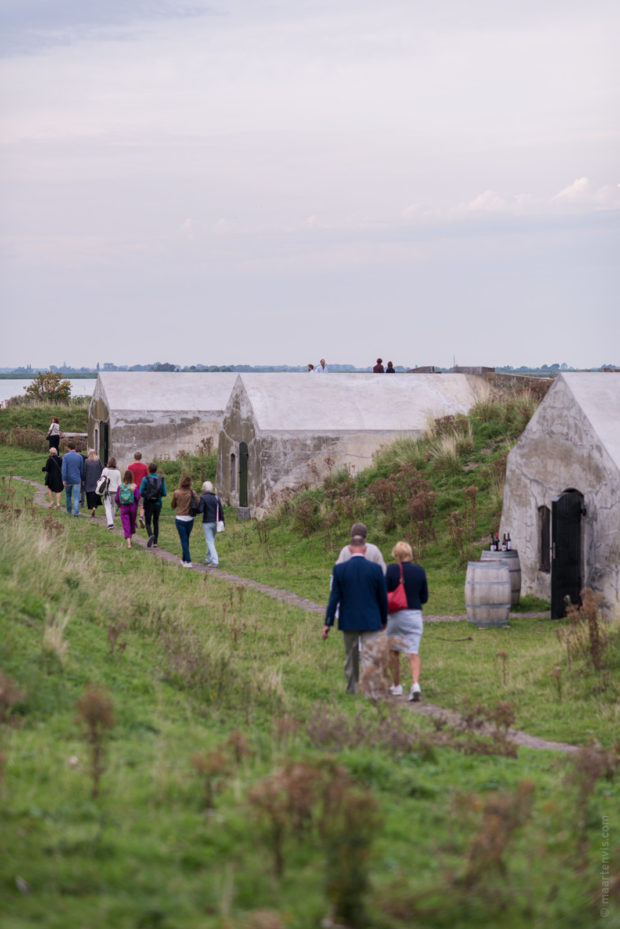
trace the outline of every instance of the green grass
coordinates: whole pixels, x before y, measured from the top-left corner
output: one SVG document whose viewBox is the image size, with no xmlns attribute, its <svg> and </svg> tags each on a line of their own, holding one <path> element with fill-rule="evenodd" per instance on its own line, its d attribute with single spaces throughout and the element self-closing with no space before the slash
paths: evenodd
<svg viewBox="0 0 620 929">
<path fill-rule="evenodd" d="M 76 397 L 70 404 L 24 403 L 19 405 L 0 408 L 0 432 L 7 431 L 17 427 L 36 429 L 45 435 L 53 417 L 59 417 L 61 432 L 75 432 L 86 433 L 88 429 L 88 413 L 90 398 Z"/>
<path fill-rule="evenodd" d="M 335 763 L 360 786 L 381 816 L 366 863 L 371 878 L 361 925 L 370 929 L 399 929 L 413 925 L 467 929 L 487 924 L 505 927 L 619 927 L 619 914 L 600 915 L 602 818 L 618 810 L 618 779 L 601 777 L 580 795 L 571 758 L 557 753 L 520 750 L 517 757 L 472 754 L 432 744 L 433 726 L 425 719 L 343 694 L 342 647 L 337 637 L 322 643 L 320 618 L 248 590 L 166 564 L 139 548 L 126 551 L 120 538 L 83 519 L 56 518 L 28 504 L 29 488 L 5 479 L 0 483 L 0 667 L 24 692 L 0 734 L 5 763 L 0 803 L 2 929 L 73 926 L 181 929 L 223 929 L 229 927 L 306 929 L 320 924 L 328 909 L 326 869 L 345 886 L 342 864 L 355 849 L 336 854 L 313 818 L 298 835 L 284 825 L 284 874 L 274 876 L 272 844 L 249 797 L 263 778 L 295 760 L 318 770 Z M 611 655 L 607 689 L 581 659 L 566 671 L 562 701 L 554 693 L 548 668 L 566 661 L 552 622 L 518 620 L 508 629 L 474 630 L 465 623 L 426 624 L 422 650 L 425 697 L 456 707 L 464 696 L 490 704 L 499 699 L 516 701 L 517 722 L 542 735 L 582 742 L 592 735 L 608 746 L 616 735 L 618 649 Z M 99 799 L 92 799 L 87 747 L 77 721 L 75 703 L 90 681 L 106 686 L 114 701 L 116 721 L 110 737 Z M 510 838 L 500 859 L 480 859 L 483 878 L 466 878 L 478 836 L 490 836 L 489 803 L 512 799 L 533 784 L 533 808 Z M 191 757 L 223 748 L 229 763 L 212 811 L 203 810 L 203 789 Z M 68 615 L 65 653 L 44 648 L 45 627 Z M 226 741 L 233 731 L 246 737 L 249 753 L 235 762 Z M 412 735 L 411 748 L 390 749 L 391 730 Z M 242 543 L 232 520 L 220 547 Z M 291 550 L 284 555 L 289 573 L 306 567 Z M 331 718 L 336 734 L 318 746 L 310 733 L 325 733 Z M 506 682 L 496 656 L 506 652 Z M 345 734 L 350 729 L 360 735 L 354 745 Z"/>
</svg>

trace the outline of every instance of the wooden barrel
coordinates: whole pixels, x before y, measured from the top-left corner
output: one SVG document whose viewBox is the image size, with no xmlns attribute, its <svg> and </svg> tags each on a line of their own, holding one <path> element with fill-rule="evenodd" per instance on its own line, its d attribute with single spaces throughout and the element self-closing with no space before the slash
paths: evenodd
<svg viewBox="0 0 620 929">
<path fill-rule="evenodd" d="M 497 552 L 495 551 L 484 550 L 481 554 L 481 561 L 505 561 L 508 565 L 511 584 L 511 606 L 515 606 L 519 603 L 521 583 L 521 572 L 520 561 L 518 551 L 514 550 Z"/>
<path fill-rule="evenodd" d="M 465 594 L 467 621 L 479 627 L 501 626 L 508 624 L 511 598 L 510 576 L 506 561 L 484 561 L 474 562 L 470 561 L 467 568 Z"/>
</svg>

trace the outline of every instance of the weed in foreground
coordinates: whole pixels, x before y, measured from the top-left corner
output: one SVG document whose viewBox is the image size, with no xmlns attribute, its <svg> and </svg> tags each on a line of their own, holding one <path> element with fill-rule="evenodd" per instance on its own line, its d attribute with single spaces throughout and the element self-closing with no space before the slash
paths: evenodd
<svg viewBox="0 0 620 929">
<path fill-rule="evenodd" d="M 202 780 L 203 788 L 203 802 L 205 811 L 211 811 L 214 807 L 215 796 L 221 788 L 223 780 L 230 769 L 231 762 L 229 756 L 219 749 L 209 753 L 194 753 L 191 758 L 191 763 L 198 776 Z"/>
<path fill-rule="evenodd" d="M 78 718 L 84 729 L 84 737 L 91 750 L 91 768 L 92 788 L 91 795 L 94 800 L 98 797 L 101 777 L 105 769 L 105 752 L 108 733 L 115 725 L 114 705 L 111 696 L 105 688 L 90 684 L 76 703 Z"/>
<path fill-rule="evenodd" d="M 575 788 L 575 817 L 578 864 L 578 869 L 585 867 L 588 844 L 588 815 L 590 798 L 598 781 L 603 777 L 611 779 L 620 764 L 620 759 L 617 747 L 613 750 L 607 752 L 595 747 L 582 747 L 575 755 L 573 768 L 567 778 L 567 783 Z"/>
<path fill-rule="evenodd" d="M 484 805 L 480 828 L 471 841 L 467 854 L 465 872 L 461 879 L 463 886 L 468 890 L 478 886 L 493 873 L 505 876 L 507 870 L 505 858 L 506 849 L 516 830 L 526 822 L 530 815 L 533 802 L 534 785 L 531 781 L 523 780 L 514 793 L 495 794 L 488 798 Z"/>
</svg>

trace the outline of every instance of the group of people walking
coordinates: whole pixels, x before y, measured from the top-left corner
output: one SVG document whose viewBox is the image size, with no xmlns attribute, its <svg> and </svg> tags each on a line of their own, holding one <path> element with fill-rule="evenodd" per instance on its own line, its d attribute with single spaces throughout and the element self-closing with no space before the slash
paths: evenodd
<svg viewBox="0 0 620 929">
<path fill-rule="evenodd" d="M 392 682 L 389 689 L 393 696 L 402 696 L 400 656 L 403 652 L 408 658 L 411 675 L 410 700 L 418 702 L 421 694 L 420 679 L 421 664 L 419 649 L 423 630 L 422 605 L 428 601 L 428 586 L 424 569 L 413 563 L 412 547 L 405 541 L 398 541 L 391 552 L 396 562 L 386 565 L 378 547 L 367 542 L 367 529 L 363 523 L 356 523 L 352 526 L 350 543 L 342 549 L 333 570 L 331 590 L 321 637 L 326 640 L 337 616 L 338 627 L 343 634 L 345 650 L 345 673 L 347 693 L 355 693 L 359 687 L 360 667 L 371 663 L 373 649 L 383 635 L 387 634 Z"/>
<path fill-rule="evenodd" d="M 346 693 L 357 693 L 361 669 L 372 661 L 372 651 L 383 635 L 387 636 L 391 677 L 390 694 L 403 696 L 400 656 L 404 653 L 408 658 L 411 675 L 410 701 L 419 701 L 421 693 L 419 648 L 423 631 L 422 606 L 429 599 L 425 569 L 413 563 L 412 547 L 405 541 L 398 541 L 391 551 L 395 561 L 387 566 L 378 547 L 367 541 L 367 529 L 364 523 L 353 523 L 350 543 L 342 548 L 333 570 L 331 589 L 321 636 L 326 641 L 336 619 L 344 640 Z M 158 474 L 157 462 L 145 466 L 139 451 L 122 476 L 115 458 L 111 457 L 104 468 L 93 448 L 85 458 L 71 441 L 62 459 L 50 434 L 49 456 L 43 468 L 50 506 L 60 508 L 60 494 L 65 489 L 67 513 L 79 516 L 80 495 L 84 493 L 92 519 L 103 501 L 108 529 L 113 529 L 116 506 L 119 510 L 125 539 L 129 549 L 138 524 L 147 531 L 149 548 L 157 547 L 162 500 L 168 495 L 164 477 Z M 223 507 L 210 481 L 204 481 L 199 500 L 193 489 L 191 476 L 183 475 L 171 501 L 182 551 L 181 565 L 191 568 L 190 538 L 196 517 L 201 516 L 206 546 L 205 564 L 217 566 L 219 562 L 215 541 L 216 533 L 224 529 Z"/>
<path fill-rule="evenodd" d="M 168 495 L 164 477 L 158 473 L 157 463 L 143 464 L 141 452 L 134 453 L 134 460 L 122 474 L 115 457 L 110 457 L 104 467 L 95 451 L 91 448 L 85 457 L 70 440 L 67 453 L 61 458 L 57 445 L 50 445 L 48 458 L 43 468 L 50 507 L 61 508 L 61 492 L 65 491 L 67 513 L 77 517 L 84 498 L 93 520 L 98 507 L 103 504 L 108 529 L 113 529 L 115 516 L 118 509 L 126 545 L 130 548 L 138 525 L 146 530 L 149 548 L 158 548 L 159 526 L 163 498 Z M 210 481 L 203 482 L 200 499 L 193 490 L 191 476 L 184 475 L 171 499 L 171 506 L 175 513 L 175 524 L 181 544 L 183 566 L 192 567 L 189 540 L 196 516 L 201 517 L 206 546 L 205 564 L 216 567 L 219 563 L 215 540 L 216 533 L 225 527 L 223 506 Z"/>
</svg>

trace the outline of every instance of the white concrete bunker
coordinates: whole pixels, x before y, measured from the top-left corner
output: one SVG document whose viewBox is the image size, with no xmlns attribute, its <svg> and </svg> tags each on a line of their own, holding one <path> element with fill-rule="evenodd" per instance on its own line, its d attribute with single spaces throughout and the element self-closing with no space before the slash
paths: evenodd
<svg viewBox="0 0 620 929">
<path fill-rule="evenodd" d="M 612 613 L 620 608 L 620 374 L 598 373 L 566 373 L 557 378 L 508 457 L 500 533 L 509 531 L 515 548 L 519 551 L 522 574 L 522 593 L 551 599 L 552 616 L 563 616 L 566 596 L 577 603 L 581 588 L 589 587 L 603 596 Z"/>
<path fill-rule="evenodd" d="M 404 437 L 417 437 L 423 432 L 431 418 L 467 413 L 479 397 L 489 394 L 484 378 L 462 374 L 411 374 L 395 376 L 368 374 L 241 374 L 235 383 L 224 416 L 219 441 L 217 481 L 218 492 L 227 503 L 251 510 L 251 515 L 261 517 L 290 491 L 301 486 L 318 484 L 331 471 L 346 467 L 355 472 L 370 465 L 374 454 L 382 447 Z"/>
<path fill-rule="evenodd" d="M 103 462 L 112 454 L 120 466 L 130 463 L 136 450 L 141 452 L 145 463 L 162 457 L 175 458 L 182 450 L 191 453 L 216 447 L 225 409 L 237 377 L 236 373 L 134 372 L 105 372 L 99 374 L 89 409 L 89 447 L 95 448 Z"/>
</svg>

